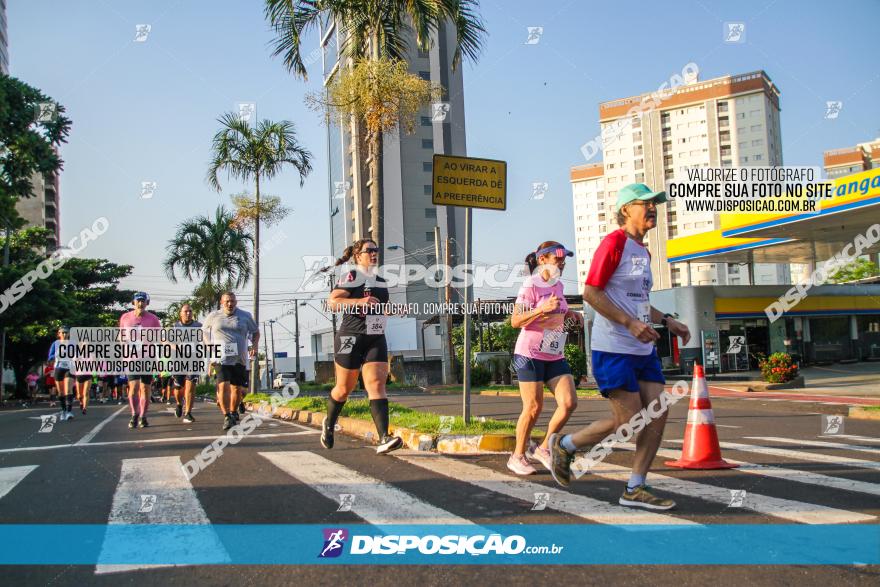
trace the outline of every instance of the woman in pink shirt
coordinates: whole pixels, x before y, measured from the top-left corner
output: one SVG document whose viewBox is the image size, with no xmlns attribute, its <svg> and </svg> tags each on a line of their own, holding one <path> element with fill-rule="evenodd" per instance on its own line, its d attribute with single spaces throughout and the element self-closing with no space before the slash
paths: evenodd
<svg viewBox="0 0 880 587">
<path fill-rule="evenodd" d="M 544 442 L 529 455 L 549 469 L 551 464 L 547 441 L 551 433 L 561 430 L 577 406 L 576 386 L 564 353 L 567 326 L 583 323 L 580 313 L 569 310 L 564 295 L 561 275 L 567 258 L 574 254 L 556 241 L 546 241 L 525 258 L 530 274 L 519 291 L 511 321 L 512 327 L 521 329 L 515 346 L 513 363 L 517 373 L 523 408 L 517 423 L 515 449 L 507 464 L 508 469 L 519 475 L 528 475 L 537 472 L 525 455 L 533 427 L 542 411 L 545 384 L 555 396 L 557 407 L 549 423 Z"/>
</svg>

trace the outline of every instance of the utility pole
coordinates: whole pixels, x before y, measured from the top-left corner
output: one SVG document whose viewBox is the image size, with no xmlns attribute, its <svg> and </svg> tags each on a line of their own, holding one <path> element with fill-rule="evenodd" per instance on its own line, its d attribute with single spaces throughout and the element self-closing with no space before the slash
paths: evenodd
<svg viewBox="0 0 880 587">
<path fill-rule="evenodd" d="M 267 387 L 270 389 L 272 388 L 273 380 L 273 375 L 272 370 L 269 369 L 269 364 L 268 345 L 266 333 L 266 322 L 263 322 L 263 330 L 264 350 L 264 354 L 266 358 L 267 383 Z"/>
<path fill-rule="evenodd" d="M 273 328 L 275 321 L 274 319 L 270 319 L 268 323 L 269 323 L 270 335 L 271 339 L 272 361 L 272 369 L 273 381 L 277 372 L 276 369 L 276 362 L 274 342 L 274 328 Z"/>
<path fill-rule="evenodd" d="M 0 405 L 4 405 L 5 377 L 5 355 L 6 333 L 6 328 L 4 325 L 0 331 Z M 9 262 L 10 230 L 11 226 L 8 219 L 4 217 L 6 236 L 4 245 L 3 262 L 4 269 L 9 266 Z"/>
<path fill-rule="evenodd" d="M 445 333 L 448 351 L 447 372 L 448 381 L 452 383 L 456 377 L 455 363 L 456 363 L 452 333 L 453 328 L 452 315 L 448 309 L 450 306 L 452 293 L 450 280 L 445 287 L 445 300 L 447 307 L 444 323 L 446 324 Z M 450 266 L 450 240 L 447 236 L 444 243 L 444 262 L 446 266 Z"/>
<path fill-rule="evenodd" d="M 452 348 L 449 343 L 448 328 L 448 324 L 443 316 L 448 312 L 441 312 L 437 315 L 440 328 L 441 342 L 442 382 L 445 386 L 453 383 L 452 355 Z M 440 237 L 440 227 L 435 225 L 434 230 L 435 264 L 439 264 L 441 258 Z M 438 301 L 442 306 L 444 298 L 444 290 L 449 286 L 445 286 L 442 290 L 438 288 Z M 424 327 L 422 331 L 423 345 L 424 348 Z M 448 267 L 448 256 L 444 266 Z M 448 277 L 444 275 L 444 280 Z"/>
<path fill-rule="evenodd" d="M 295 322 L 295 333 L 294 337 L 296 346 L 295 351 L 296 381 L 300 383 L 300 340 L 299 331 L 298 310 L 300 302 L 299 300 L 295 300 L 294 310 Z"/>
</svg>

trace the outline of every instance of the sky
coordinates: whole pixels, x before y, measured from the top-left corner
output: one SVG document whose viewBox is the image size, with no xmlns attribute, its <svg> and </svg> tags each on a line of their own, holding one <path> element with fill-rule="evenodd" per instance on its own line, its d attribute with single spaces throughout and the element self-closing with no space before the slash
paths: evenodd
<svg viewBox="0 0 880 587">
<path fill-rule="evenodd" d="M 302 256 L 328 254 L 326 130 L 317 114 L 305 107 L 304 96 L 320 87 L 320 58 L 309 66 L 309 81 L 294 78 L 270 52 L 271 35 L 259 0 L 77 0 L 12 0 L 7 3 L 10 73 L 62 103 L 73 123 L 69 142 L 62 147 L 61 234 L 63 244 L 102 216 L 110 228 L 81 254 L 135 267 L 121 287 L 148 291 L 156 309 L 186 296 L 195 284 L 169 281 L 162 270 L 165 248 L 181 221 L 200 215 L 212 215 L 218 205 L 230 206 L 230 196 L 252 187 L 221 177 L 223 192 L 212 190 L 205 178 L 218 117 L 243 102 L 256 102 L 259 118 L 294 121 L 300 142 L 313 153 L 313 170 L 302 187 L 292 168 L 261 187 L 263 193 L 278 195 L 293 212 L 277 226 L 263 230 L 263 237 L 276 243 L 262 255 L 261 320 L 276 318 L 275 350 L 292 352 L 293 316 L 284 315 L 305 271 Z M 783 160 L 786 165 L 822 166 L 822 151 L 850 146 L 880 136 L 880 74 L 874 44 L 880 9 L 878 0 L 842 0 L 833 4 L 790 0 L 681 1 L 615 3 L 578 0 L 548 3 L 519 0 L 482 0 L 479 10 L 488 33 L 478 62 L 463 64 L 467 155 L 508 161 L 508 206 L 506 212 L 474 212 L 474 260 L 484 263 L 519 263 L 540 241 L 557 240 L 575 248 L 569 168 L 586 162 L 579 148 L 598 134 L 598 103 L 655 90 L 690 61 L 699 65 L 700 80 L 763 69 L 780 90 Z M 301 308 L 302 336 L 329 323 L 318 311 Z M 725 22 L 745 23 L 744 43 L 724 43 Z M 838 118 L 825 119 L 826 101 L 843 102 Z M 242 308 L 253 309 L 251 286 L 238 295 Z M 531 197 L 534 182 L 548 183 L 544 199 Z M 134 42 L 138 24 L 151 25 L 146 41 Z M 141 198 L 142 181 L 157 183 L 152 198 Z M 529 27 L 543 27 L 537 43 L 527 43 Z M 568 275 L 567 294 L 578 291 L 573 275 Z M 307 53 L 319 45 L 315 35 L 306 39 Z"/>
</svg>

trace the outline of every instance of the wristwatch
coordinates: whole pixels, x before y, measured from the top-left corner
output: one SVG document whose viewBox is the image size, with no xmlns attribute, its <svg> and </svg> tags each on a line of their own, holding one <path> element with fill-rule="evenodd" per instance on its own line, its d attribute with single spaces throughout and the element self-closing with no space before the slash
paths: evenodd
<svg viewBox="0 0 880 587">
<path fill-rule="evenodd" d="M 661 322 L 662 326 L 667 326 L 667 319 L 669 318 L 673 318 L 675 317 L 671 314 L 668 313 L 664 314 L 662 319 Z"/>
</svg>

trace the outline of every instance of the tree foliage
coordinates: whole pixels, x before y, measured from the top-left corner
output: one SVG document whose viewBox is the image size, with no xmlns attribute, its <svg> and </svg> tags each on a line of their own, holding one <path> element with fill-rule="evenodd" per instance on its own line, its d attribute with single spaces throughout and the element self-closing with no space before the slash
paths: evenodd
<svg viewBox="0 0 880 587">
<path fill-rule="evenodd" d="M 384 58 L 376 60 L 361 59 L 350 69 L 343 69 L 327 87 L 326 93 L 311 93 L 307 95 L 307 104 L 313 109 L 323 114 L 328 108 L 333 119 L 343 125 L 351 114 L 363 122 L 368 134 L 391 132 L 402 123 L 406 132 L 411 133 L 414 129 L 416 116 L 421 108 L 431 101 L 440 99 L 442 91 L 439 85 L 433 84 L 410 72 L 406 62 Z"/>
<path fill-rule="evenodd" d="M 880 275 L 880 269 L 874 262 L 864 258 L 860 258 L 834 272 L 828 279 L 830 283 L 842 283 L 860 280 Z"/>
<path fill-rule="evenodd" d="M 37 89 L 9 76 L 0 74 L 0 217 L 9 219 L 13 228 L 22 228 L 24 224 L 14 207 L 18 199 L 31 197 L 31 179 L 34 174 L 53 174 L 61 170 L 63 163 L 57 152 L 57 147 L 66 141 L 72 123 L 64 114 L 66 108 Z"/>
</svg>

